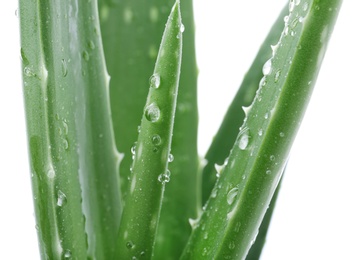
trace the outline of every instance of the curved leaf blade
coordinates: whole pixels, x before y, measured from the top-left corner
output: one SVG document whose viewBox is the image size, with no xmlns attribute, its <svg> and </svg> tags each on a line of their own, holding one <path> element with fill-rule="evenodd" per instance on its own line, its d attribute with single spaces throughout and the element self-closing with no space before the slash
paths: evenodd
<svg viewBox="0 0 357 260">
<path fill-rule="evenodd" d="M 165 184 L 170 179 L 170 175 L 168 171 L 168 161 L 170 152 L 177 95 L 180 72 L 182 48 L 181 14 L 180 13 L 179 2 L 175 2 L 166 25 L 153 75 L 150 79 L 150 88 L 141 123 L 140 131 L 133 155 L 132 178 L 131 176 L 130 191 L 126 198 L 117 241 L 119 254 L 121 258 L 137 258 L 145 256 L 149 258 L 152 254 L 159 217 Z"/>
<path fill-rule="evenodd" d="M 252 106 L 246 111 L 247 115 L 232 151 L 227 165 L 215 187 L 202 215 L 190 238 L 189 242 L 183 254 L 182 259 L 195 259 L 203 257 L 214 259 L 222 259 L 229 258 L 244 259 L 256 237 L 259 227 L 281 175 L 294 139 L 308 103 L 327 45 L 330 36 L 342 2 L 338 0 L 328 1 L 310 0 L 312 1 L 290 1 L 289 7 L 290 11 L 285 28 L 278 43 L 273 50 L 273 56 L 263 67 L 264 76 Z"/>
</svg>

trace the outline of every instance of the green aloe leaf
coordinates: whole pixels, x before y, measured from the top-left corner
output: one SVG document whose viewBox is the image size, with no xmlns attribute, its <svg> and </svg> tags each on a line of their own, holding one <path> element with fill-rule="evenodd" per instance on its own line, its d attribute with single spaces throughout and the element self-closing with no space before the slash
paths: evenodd
<svg viewBox="0 0 357 260">
<path fill-rule="evenodd" d="M 108 102 L 108 77 L 103 56 L 96 1 L 33 1 L 19 0 L 19 9 L 21 32 L 21 52 L 23 71 L 25 103 L 36 220 L 42 259 L 113 259 L 116 237 L 119 229 L 120 213 L 120 200 L 118 172 L 119 155 L 115 148 Z"/>
<path fill-rule="evenodd" d="M 201 189 L 200 188 L 201 182 L 199 178 L 198 169 L 199 162 L 197 148 L 197 132 L 198 124 L 197 101 L 197 71 L 195 53 L 194 28 L 193 9 L 191 0 L 186 0 L 181 2 L 182 19 L 185 29 L 183 37 L 183 49 L 179 91 L 178 93 L 177 104 L 171 151 L 174 159 L 169 165 L 169 169 L 171 173 L 171 181 L 166 184 L 163 202 L 155 245 L 154 256 L 163 259 L 178 259 L 184 248 L 191 232 L 191 227 L 188 221 L 189 218 L 193 219 L 198 217 L 198 208 L 200 208 Z"/>
<path fill-rule="evenodd" d="M 246 258 L 244 259 L 249 260 L 253 260 L 260 259 L 261 254 L 263 250 L 266 240 L 267 235 L 272 217 L 279 194 L 286 168 L 285 168 L 281 177 L 278 185 L 274 192 L 274 194 L 270 202 L 268 209 L 267 209 L 261 224 L 259 228 L 259 232 L 254 243 L 250 249 L 248 254 Z"/>
<path fill-rule="evenodd" d="M 342 0 L 322 1 L 318 0 L 302 1 L 289 1 L 289 15 L 284 19 L 286 24 L 280 39 L 273 49 L 273 54 L 263 67 L 264 76 L 261 81 L 259 89 L 252 105 L 246 109 L 246 116 L 240 132 L 230 154 L 228 162 L 211 194 L 204 211 L 194 229 L 187 246 L 181 259 L 198 259 L 204 257 L 210 259 L 245 258 L 258 233 L 258 229 L 280 178 L 295 136 L 302 119 L 316 80 L 332 30 L 340 8 Z"/>
<path fill-rule="evenodd" d="M 122 195 L 122 199 L 124 200 L 130 188 L 130 168 L 132 161 L 130 151 L 138 137 L 138 128 L 142 115 L 142 110 L 146 101 L 148 90 L 147 91 L 148 80 L 152 73 L 158 52 L 164 26 L 174 1 L 158 0 L 144 1 L 122 0 L 99 0 L 99 12 L 103 43 L 108 71 L 111 78 L 110 83 L 110 100 L 116 144 L 119 152 L 125 154 L 120 166 L 120 182 Z"/>
<path fill-rule="evenodd" d="M 202 181 L 202 201 L 203 205 L 206 203 L 216 182 L 217 178 L 216 176 L 217 172 L 215 165 L 224 165 L 226 157 L 227 159 L 239 131 L 238 129 L 242 124 L 245 117 L 245 114 L 242 107 L 248 107 L 252 102 L 254 98 L 263 74 L 261 69 L 266 61 L 271 57 L 271 46 L 278 41 L 284 26 L 283 19 L 288 13 L 288 6 L 285 6 L 269 32 L 243 80 L 234 98 L 227 111 L 219 129 L 214 138 L 205 156 L 207 163 L 203 170 Z"/>
<path fill-rule="evenodd" d="M 137 144 L 132 148 L 133 158 L 132 173 L 131 178 L 130 189 L 127 195 L 120 225 L 118 240 L 118 250 L 121 258 L 126 259 L 142 257 L 150 258 L 152 254 L 157 227 L 159 219 L 165 183 L 170 180 L 170 173 L 168 170 L 168 164 L 170 152 L 177 95 L 180 72 L 182 48 L 182 26 L 179 2 L 175 2 L 167 22 L 155 66 L 154 72 L 150 79 L 150 88 L 142 119 Z"/>
</svg>

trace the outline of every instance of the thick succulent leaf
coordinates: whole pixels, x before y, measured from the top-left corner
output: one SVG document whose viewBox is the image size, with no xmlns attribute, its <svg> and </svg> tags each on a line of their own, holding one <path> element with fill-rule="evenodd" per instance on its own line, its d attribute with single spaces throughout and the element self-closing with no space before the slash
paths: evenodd
<svg viewBox="0 0 357 260">
<path fill-rule="evenodd" d="M 110 101 L 116 144 L 119 152 L 125 154 L 119 169 L 122 198 L 124 200 L 130 188 L 130 168 L 132 161 L 130 151 L 138 137 L 138 128 L 142 115 L 148 92 L 148 83 L 153 71 L 160 43 L 167 18 L 174 1 L 158 0 L 145 1 L 121 0 L 98 0 L 99 6 L 100 22 L 105 56 L 109 74 L 111 78 L 110 83 Z"/>
<path fill-rule="evenodd" d="M 21 32 L 21 52 L 23 71 L 25 104 L 35 209 L 41 255 L 43 259 L 113 259 L 114 255 L 115 241 L 119 227 L 120 215 L 120 200 L 118 172 L 119 155 L 115 148 L 108 102 L 108 79 L 102 49 L 96 1 L 34 1 L 20 0 L 19 5 Z"/>
<path fill-rule="evenodd" d="M 260 80 L 263 77 L 262 68 L 264 64 L 271 56 L 271 46 L 278 41 L 284 26 L 283 19 L 288 13 L 288 6 L 286 5 L 281 12 L 261 46 L 256 56 L 244 78 L 236 94 L 225 115 L 220 127 L 213 140 L 205 156 L 207 163 L 203 169 L 202 182 L 202 205 L 206 203 L 217 180 L 217 166 L 224 165 L 225 161 L 228 157 L 231 149 L 239 132 L 239 128 L 243 123 L 245 116 L 244 110 L 241 107 L 248 107 L 252 102 L 258 89 Z"/>
<path fill-rule="evenodd" d="M 130 189 L 125 200 L 125 204 L 120 225 L 117 247 L 121 259 L 129 259 L 143 257 L 149 258 L 152 254 L 165 185 L 170 179 L 170 173 L 168 170 L 168 164 L 171 146 L 174 118 L 180 73 L 182 49 L 182 30 L 181 15 L 178 1 L 173 7 L 166 26 L 160 47 L 153 75 L 150 79 L 150 87 L 148 96 L 144 110 L 137 143 L 132 150 L 133 156 L 133 160 Z"/>
<path fill-rule="evenodd" d="M 171 181 L 166 184 L 164 197 L 155 245 L 154 256 L 163 259 L 178 259 L 181 254 L 191 232 L 191 227 L 188 220 L 198 217 L 198 208 L 201 204 L 200 199 L 201 195 L 200 188 L 201 182 L 199 178 L 198 171 L 197 134 L 198 121 L 197 106 L 197 72 L 195 55 L 194 26 L 192 1 L 186 0 L 181 2 L 182 20 L 184 25 L 182 62 L 179 88 L 172 141 L 171 151 L 174 159 L 169 165 L 169 169 L 171 173 Z"/>
<path fill-rule="evenodd" d="M 342 0 L 325 1 L 312 0 L 308 1 L 289 1 L 289 15 L 284 19 L 286 24 L 280 39 L 273 49 L 273 54 L 263 67 L 264 76 L 252 105 L 245 110 L 247 114 L 231 153 L 228 162 L 219 179 L 206 205 L 203 213 L 195 227 L 181 259 L 196 259 L 204 257 L 210 259 L 223 259 L 227 258 L 244 259 L 247 254 L 257 235 L 258 229 L 280 178 L 288 156 L 289 152 L 303 116 L 316 80 L 332 30 L 340 8 Z"/>
</svg>

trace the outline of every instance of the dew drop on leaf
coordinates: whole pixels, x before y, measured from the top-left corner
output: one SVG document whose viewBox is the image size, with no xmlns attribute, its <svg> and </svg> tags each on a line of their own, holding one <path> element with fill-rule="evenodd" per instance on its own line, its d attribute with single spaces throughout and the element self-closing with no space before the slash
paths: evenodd
<svg viewBox="0 0 357 260">
<path fill-rule="evenodd" d="M 89 61 L 89 55 L 87 51 L 83 51 L 82 54 L 82 56 L 85 61 Z"/>
<path fill-rule="evenodd" d="M 185 27 L 183 23 L 181 23 L 180 27 L 180 31 L 182 34 L 185 30 Z"/>
<path fill-rule="evenodd" d="M 154 136 L 153 134 L 151 141 L 152 139 L 152 143 L 154 146 L 158 146 L 160 145 L 162 141 L 160 135 L 156 134 Z"/>
<path fill-rule="evenodd" d="M 51 167 L 47 172 L 47 177 L 52 179 L 53 178 L 55 177 L 55 172 L 53 168 Z"/>
<path fill-rule="evenodd" d="M 264 65 L 262 71 L 265 76 L 269 75 L 271 73 L 272 67 L 272 63 L 270 58 Z"/>
<path fill-rule="evenodd" d="M 239 135 L 238 140 L 238 145 L 241 150 L 245 150 L 247 147 L 249 143 L 249 129 L 243 129 Z"/>
<path fill-rule="evenodd" d="M 127 250 L 128 248 L 129 250 L 133 248 L 134 246 L 133 242 L 129 241 L 126 243 Z"/>
<path fill-rule="evenodd" d="M 169 164 L 170 163 L 174 161 L 174 156 L 171 154 L 169 154 L 168 159 Z"/>
<path fill-rule="evenodd" d="M 234 188 L 233 188 L 228 192 L 227 197 L 227 202 L 230 206 L 234 201 L 234 200 L 237 196 L 238 194 L 238 190 L 240 190 L 236 187 Z"/>
<path fill-rule="evenodd" d="M 25 76 L 29 77 L 33 77 L 35 74 L 32 70 L 31 68 L 27 67 L 26 68 L 25 66 L 24 71 Z"/>
<path fill-rule="evenodd" d="M 65 77 L 66 77 L 68 73 L 67 63 L 64 58 L 63 60 L 62 58 L 61 62 L 62 76 Z"/>
<path fill-rule="evenodd" d="M 171 173 L 168 169 L 166 172 L 167 173 L 161 174 L 159 175 L 158 180 L 160 182 L 163 184 L 164 184 L 170 181 L 170 177 Z"/>
<path fill-rule="evenodd" d="M 135 155 L 136 151 L 137 142 L 134 142 L 133 146 L 131 147 L 131 151 L 132 155 Z"/>
<path fill-rule="evenodd" d="M 152 88 L 156 88 L 156 89 L 160 87 L 160 83 L 161 79 L 160 80 L 160 75 L 155 73 L 155 74 L 152 75 L 149 80 L 150 81 L 150 85 Z"/>
<path fill-rule="evenodd" d="M 57 193 L 57 206 L 61 207 L 65 205 L 67 202 L 67 198 L 65 194 L 60 190 Z"/>
<path fill-rule="evenodd" d="M 160 111 L 159 107 L 154 103 L 152 103 L 146 107 L 145 112 L 145 116 L 148 121 L 153 122 L 153 123 L 158 121 L 160 117 Z"/>
<path fill-rule="evenodd" d="M 277 70 L 277 72 L 275 74 L 274 78 L 274 82 L 277 83 L 279 79 L 281 74 L 281 70 Z"/>
<path fill-rule="evenodd" d="M 88 47 L 93 50 L 94 48 L 95 50 L 95 45 L 93 41 L 91 40 L 89 41 L 88 42 Z"/>
<path fill-rule="evenodd" d="M 72 254 L 70 250 L 65 250 L 63 255 L 64 259 L 72 259 Z"/>
</svg>

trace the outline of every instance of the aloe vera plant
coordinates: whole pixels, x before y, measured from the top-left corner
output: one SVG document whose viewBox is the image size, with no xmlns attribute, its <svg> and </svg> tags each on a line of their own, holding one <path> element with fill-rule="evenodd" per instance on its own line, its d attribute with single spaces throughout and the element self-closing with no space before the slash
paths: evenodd
<svg viewBox="0 0 357 260">
<path fill-rule="evenodd" d="M 191 1 L 158 1 L 145 2 L 144 13 L 140 1 L 100 1 L 48 3 L 20 1 L 21 51 L 33 190 L 41 257 L 47 259 L 244 259 L 253 243 L 280 178 L 309 99 L 342 1 L 297 0 L 289 2 L 269 34 L 229 110 L 213 144 L 206 157 L 209 164 L 200 169 L 197 151 L 197 114 L 196 91 L 197 70 L 195 60 L 193 11 Z M 223 164 L 217 174 L 213 170 L 216 163 Z M 235 121 L 236 129 L 229 128 L 231 120 Z M 237 113 L 239 119 L 229 119 Z M 244 115 L 239 109 L 244 105 Z M 262 244 L 256 252 L 261 252 Z"/>
</svg>

